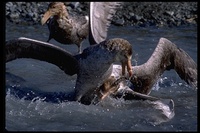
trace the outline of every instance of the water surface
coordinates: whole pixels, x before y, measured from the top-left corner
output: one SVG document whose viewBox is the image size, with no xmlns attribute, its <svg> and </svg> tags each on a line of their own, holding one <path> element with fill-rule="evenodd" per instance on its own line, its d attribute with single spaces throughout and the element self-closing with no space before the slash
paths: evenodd
<svg viewBox="0 0 200 133">
<path fill-rule="evenodd" d="M 150 95 L 163 98 L 164 99 L 173 99 L 175 105 L 174 116 L 167 117 L 167 110 L 163 102 L 158 102 L 158 103 L 147 101 L 125 101 L 122 99 L 115 99 L 108 97 L 101 103 L 97 105 L 84 105 L 74 101 L 64 101 L 65 93 L 71 93 L 74 89 L 76 75 L 72 76 L 68 76 L 56 66 L 48 63 L 32 59 L 19 59 L 6 63 L 6 70 L 5 77 L 6 82 L 5 111 L 5 128 L 10 131 L 197 131 L 197 90 L 189 86 L 182 80 L 179 77 L 174 70 L 166 71 L 155 85 Z M 133 45 L 134 55 L 132 61 L 132 65 L 139 65 L 145 63 L 153 52 L 158 42 L 160 37 L 165 37 L 183 49 L 197 62 L 197 26 L 172 28 L 157 28 L 153 27 L 149 28 L 119 27 L 111 26 L 109 29 L 108 38 L 120 37 L 128 40 Z M 32 26 L 26 25 L 15 25 L 7 22 L 5 27 L 6 33 L 6 40 L 17 38 L 22 36 L 43 41 L 48 39 L 49 32 L 46 25 L 45 26 L 37 25 Z M 77 45 L 62 45 L 53 40 L 50 41 L 50 42 L 66 49 L 73 53 L 77 52 Z M 83 49 L 89 45 L 87 40 L 83 42 Z M 158 108 L 161 103 L 162 109 Z"/>
</svg>

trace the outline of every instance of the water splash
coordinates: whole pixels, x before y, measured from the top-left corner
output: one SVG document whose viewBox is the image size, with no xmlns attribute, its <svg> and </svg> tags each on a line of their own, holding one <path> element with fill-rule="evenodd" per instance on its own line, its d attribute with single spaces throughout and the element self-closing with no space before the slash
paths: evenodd
<svg viewBox="0 0 200 133">
<path fill-rule="evenodd" d="M 175 115 L 174 105 L 174 101 L 171 99 L 162 99 L 160 102 L 160 100 L 153 102 L 152 103 L 154 108 L 158 111 L 160 112 L 155 114 L 157 115 L 153 115 L 154 120 L 153 122 L 149 122 L 154 125 L 158 125 L 164 122 L 167 122 L 172 119 Z"/>
</svg>

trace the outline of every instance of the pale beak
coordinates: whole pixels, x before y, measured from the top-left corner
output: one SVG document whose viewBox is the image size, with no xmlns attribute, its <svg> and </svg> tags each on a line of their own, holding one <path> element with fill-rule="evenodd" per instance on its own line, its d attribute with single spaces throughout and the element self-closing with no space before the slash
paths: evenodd
<svg viewBox="0 0 200 133">
<path fill-rule="evenodd" d="M 130 78 L 133 74 L 132 67 L 131 60 L 126 61 L 128 62 L 122 62 L 122 74 L 124 77 L 126 70 L 126 66 L 127 68 L 127 70 L 129 74 L 129 76 Z"/>
<path fill-rule="evenodd" d="M 48 19 L 52 16 L 49 10 L 46 12 L 45 13 L 41 21 L 42 26 L 44 24 L 45 24 Z"/>
</svg>

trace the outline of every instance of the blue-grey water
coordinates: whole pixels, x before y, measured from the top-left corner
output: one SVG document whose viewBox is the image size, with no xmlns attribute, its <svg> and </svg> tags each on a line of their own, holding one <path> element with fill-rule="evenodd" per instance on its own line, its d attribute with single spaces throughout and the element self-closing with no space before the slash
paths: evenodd
<svg viewBox="0 0 200 133">
<path fill-rule="evenodd" d="M 191 87 L 181 80 L 174 70 L 166 71 L 161 77 L 152 89 L 151 95 L 165 99 L 173 99 L 175 105 L 174 108 L 174 114 L 168 118 L 164 104 L 160 110 L 158 106 L 162 103 L 158 103 L 147 101 L 125 101 L 122 99 L 114 99 L 109 97 L 97 105 L 84 105 L 74 101 L 63 101 L 64 93 L 69 93 L 74 90 L 76 75 L 72 76 L 73 77 L 68 76 L 56 66 L 48 63 L 32 59 L 18 59 L 11 62 L 6 63 L 6 69 L 5 78 L 6 82 L 5 109 L 5 129 L 12 131 L 197 131 L 198 124 L 197 123 L 197 89 Z M 160 37 L 164 37 L 168 39 L 184 50 L 197 62 L 197 26 L 184 26 L 176 28 L 157 28 L 153 27 L 147 28 L 138 28 L 129 26 L 123 27 L 110 26 L 108 34 L 108 38 L 113 38 L 118 37 L 126 39 L 133 45 L 134 54 L 132 62 L 133 65 L 139 65 L 145 63 L 153 52 L 158 42 Z M 5 28 L 6 40 L 8 40 L 20 37 L 27 37 L 38 40 L 45 41 L 48 39 L 49 32 L 46 25 L 30 25 L 12 24 L 7 21 Z M 62 45 L 53 40 L 50 41 L 50 42 L 66 49 L 73 53 L 77 52 L 77 45 Z M 83 44 L 83 49 L 89 46 L 87 39 Z"/>
</svg>

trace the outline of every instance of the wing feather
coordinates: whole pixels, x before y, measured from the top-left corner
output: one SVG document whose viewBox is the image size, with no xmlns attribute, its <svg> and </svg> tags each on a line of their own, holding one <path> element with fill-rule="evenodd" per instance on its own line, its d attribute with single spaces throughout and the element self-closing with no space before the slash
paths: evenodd
<svg viewBox="0 0 200 133">
<path fill-rule="evenodd" d="M 67 74 L 69 75 L 73 75 L 78 73 L 79 66 L 77 60 L 68 52 L 61 48 L 56 46 L 49 43 L 44 42 L 32 39 L 21 37 L 20 38 L 8 41 L 9 42 L 6 42 L 5 50 L 6 54 L 6 62 L 7 62 L 20 58 L 30 58 L 37 59 L 39 60 L 48 62 L 53 64 L 57 66 Z"/>
<path fill-rule="evenodd" d="M 119 2 L 90 2 L 90 17 L 89 22 L 90 20 L 89 35 L 89 39 L 90 45 L 97 44 L 103 41 L 107 38 L 107 32 L 109 25 L 110 27 L 111 20 L 116 11 L 116 9 L 123 3 Z"/>
</svg>

